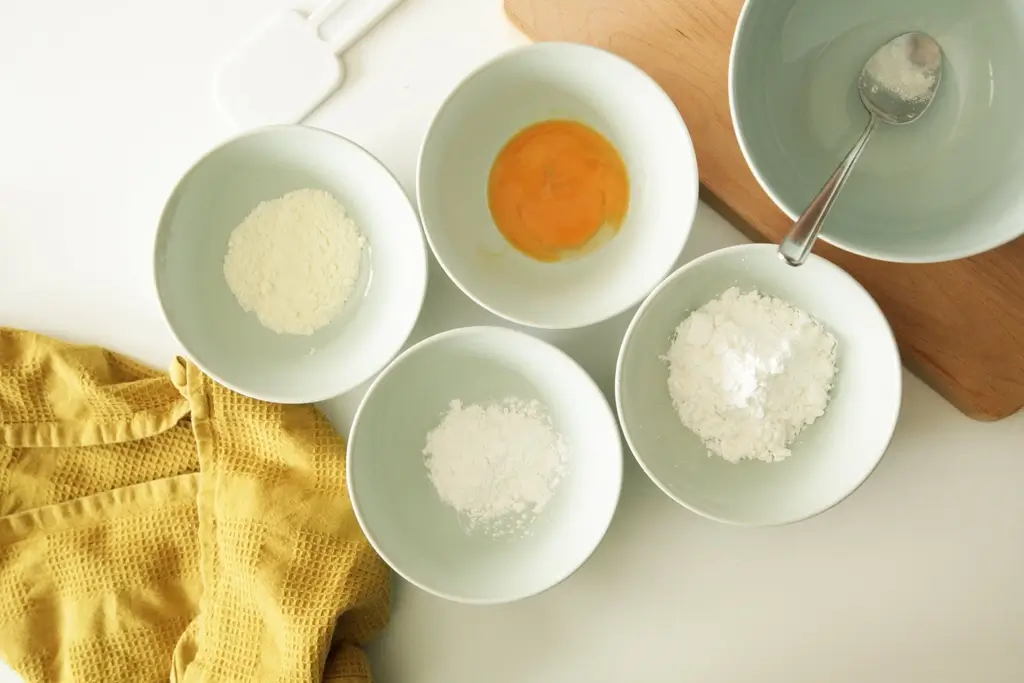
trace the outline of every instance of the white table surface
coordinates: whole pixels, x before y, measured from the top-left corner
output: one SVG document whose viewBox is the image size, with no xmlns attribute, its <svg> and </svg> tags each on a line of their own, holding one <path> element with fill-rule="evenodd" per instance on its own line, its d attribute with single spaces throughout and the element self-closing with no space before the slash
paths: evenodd
<svg viewBox="0 0 1024 683">
<path fill-rule="evenodd" d="M 378 683 L 475 683 L 660 681 L 714 683 L 1021 683 L 1024 674 L 1024 415 L 990 425 L 969 421 L 916 379 L 907 374 L 902 417 L 889 453 L 869 481 L 843 504 L 817 518 L 782 529 L 736 529 L 704 520 L 670 502 L 629 458 L 621 506 L 607 537 L 591 560 L 566 583 L 541 596 L 505 607 L 476 608 L 447 603 L 402 583 L 397 586 L 391 628 L 373 651 Z M 232 133 L 209 97 L 209 72 L 220 56 L 286 0 L 53 0 L 3 3 L 0 28 L 0 323 L 105 345 L 162 366 L 178 351 L 161 318 L 151 283 L 150 256 L 157 215 L 174 182 L 197 156 Z M 363 143 L 394 171 L 411 196 L 417 148 L 434 110 L 463 75 L 491 56 L 523 41 L 501 14 L 499 0 L 409 0 L 347 56 L 348 83 L 311 121 Z M 622 317 L 588 330 L 543 335 L 572 353 L 610 394 L 615 353 L 628 318 Z M 499 322 L 461 295 L 434 264 L 430 291 L 413 341 L 451 326 Z M 720 218 L 703 206 L 684 258 L 745 240 Z M 346 432 L 362 389 L 324 406 Z"/>
</svg>

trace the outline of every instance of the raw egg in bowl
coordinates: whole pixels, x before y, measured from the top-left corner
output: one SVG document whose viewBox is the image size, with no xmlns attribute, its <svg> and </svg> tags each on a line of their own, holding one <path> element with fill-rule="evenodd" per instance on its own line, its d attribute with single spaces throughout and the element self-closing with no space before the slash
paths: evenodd
<svg viewBox="0 0 1024 683">
<path fill-rule="evenodd" d="M 537 328 L 574 328 L 594 324 L 624 311 L 641 301 L 673 267 L 689 235 L 698 202 L 698 177 L 693 145 L 683 119 L 665 92 L 643 71 L 609 52 L 577 44 L 539 43 L 506 53 L 472 73 L 451 94 L 434 117 L 421 149 L 417 174 L 419 207 L 428 241 L 441 266 L 462 290 L 483 307 L 508 320 Z"/>
</svg>

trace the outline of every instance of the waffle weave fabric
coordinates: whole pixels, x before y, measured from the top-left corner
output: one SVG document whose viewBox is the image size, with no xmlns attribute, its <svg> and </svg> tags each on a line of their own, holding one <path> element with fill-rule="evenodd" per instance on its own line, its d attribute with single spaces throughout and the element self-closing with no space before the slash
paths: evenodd
<svg viewBox="0 0 1024 683">
<path fill-rule="evenodd" d="M 387 625 L 390 574 L 360 532 L 346 492 L 344 442 L 314 406 L 279 406 L 241 396 L 213 382 L 188 361 L 176 358 L 167 376 L 100 348 L 70 344 L 32 333 L 0 328 L 0 656 L 28 682 L 112 683 L 230 681 L 234 683 L 327 681 L 365 683 L 371 680 L 362 645 Z"/>
</svg>

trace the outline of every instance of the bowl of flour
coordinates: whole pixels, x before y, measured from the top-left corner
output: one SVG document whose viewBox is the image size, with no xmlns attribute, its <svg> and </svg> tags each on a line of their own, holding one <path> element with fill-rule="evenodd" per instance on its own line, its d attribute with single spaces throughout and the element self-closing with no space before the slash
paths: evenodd
<svg viewBox="0 0 1024 683">
<path fill-rule="evenodd" d="M 888 447 L 901 405 L 902 373 L 898 350 L 888 322 L 870 295 L 843 270 L 816 255 L 802 268 L 789 268 L 778 259 L 774 245 L 742 245 L 713 252 L 687 263 L 666 279 L 641 306 L 627 330 L 619 355 L 616 373 L 616 401 L 623 432 L 636 459 L 655 483 L 675 501 L 713 520 L 744 525 L 778 525 L 817 515 L 847 497 L 870 475 Z"/>
<path fill-rule="evenodd" d="M 352 141 L 323 130 L 301 126 L 273 126 L 248 132 L 219 146 L 197 162 L 178 183 L 166 205 L 158 228 L 154 263 L 157 292 L 169 327 L 187 354 L 211 377 L 239 392 L 263 400 L 284 403 L 303 403 L 323 400 L 345 392 L 372 377 L 401 349 L 419 314 L 427 285 L 426 247 L 415 210 L 397 180 L 375 157 Z"/>
<path fill-rule="evenodd" d="M 373 382 L 355 416 L 349 440 L 347 469 L 349 492 L 358 521 L 375 549 L 395 571 L 412 583 L 442 598 L 473 604 L 507 603 L 539 593 L 566 579 L 586 561 L 603 538 L 617 507 L 623 476 L 621 441 L 614 413 L 597 385 L 575 361 L 552 345 L 520 332 L 494 326 L 455 329 L 430 337 L 402 353 Z"/>
</svg>

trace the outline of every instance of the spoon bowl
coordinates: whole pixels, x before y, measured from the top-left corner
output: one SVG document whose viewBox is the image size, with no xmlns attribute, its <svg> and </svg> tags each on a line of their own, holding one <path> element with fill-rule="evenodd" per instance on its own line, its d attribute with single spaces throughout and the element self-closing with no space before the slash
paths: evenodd
<svg viewBox="0 0 1024 683">
<path fill-rule="evenodd" d="M 858 81 L 858 90 L 862 102 L 869 112 L 884 122 L 893 125 L 904 125 L 916 121 L 931 105 L 941 82 L 942 70 L 942 51 L 937 42 L 925 33 L 911 32 L 896 37 L 877 50 L 864 66 Z"/>
<path fill-rule="evenodd" d="M 897 125 L 906 125 L 919 119 L 932 104 L 941 82 L 942 66 L 942 49 L 930 35 L 919 32 L 909 32 L 897 36 L 880 47 L 866 63 L 858 80 L 860 99 L 871 115 L 869 122 L 861 136 L 779 246 L 778 254 L 788 265 L 799 266 L 805 262 L 829 213 L 879 122 Z"/>
</svg>

